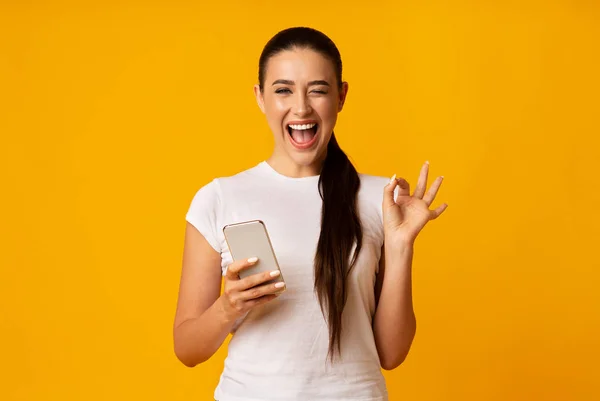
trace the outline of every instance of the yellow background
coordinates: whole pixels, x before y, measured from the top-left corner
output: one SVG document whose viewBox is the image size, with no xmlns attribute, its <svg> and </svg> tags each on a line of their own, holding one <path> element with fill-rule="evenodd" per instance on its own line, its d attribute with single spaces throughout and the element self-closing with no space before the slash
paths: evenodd
<svg viewBox="0 0 600 401">
<path fill-rule="evenodd" d="M 330 35 L 342 52 L 350 93 L 336 130 L 340 142 L 361 172 L 386 176 L 398 173 L 414 184 L 422 161 L 430 159 L 432 174 L 447 177 L 437 200 L 450 203 L 444 216 L 427 227 L 417 242 L 414 279 L 418 332 L 410 356 L 400 368 L 385 373 L 392 400 L 600 400 L 599 181 L 600 6 L 596 1 L 403 3 L 307 2 L 123 2 L 87 3 L 3 2 L 0 9 L 0 168 L 2 181 L 0 276 L 0 400 L 211 400 L 225 354 L 224 347 L 207 363 L 188 370 L 173 355 L 171 333 L 180 269 L 185 213 L 196 190 L 215 176 L 230 175 L 269 157 L 273 139 L 252 95 L 259 53 L 268 39 L 279 30 L 294 25 L 311 25 Z"/>
</svg>

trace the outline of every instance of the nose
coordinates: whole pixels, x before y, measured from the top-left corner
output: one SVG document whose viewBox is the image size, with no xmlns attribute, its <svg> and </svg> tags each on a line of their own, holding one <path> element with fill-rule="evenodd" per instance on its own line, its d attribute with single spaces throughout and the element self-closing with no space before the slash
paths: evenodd
<svg viewBox="0 0 600 401">
<path fill-rule="evenodd" d="M 310 114 L 312 111 L 312 109 L 309 102 L 307 98 L 304 94 L 300 93 L 299 92 L 295 99 L 294 110 L 294 114 L 298 115 L 299 116 L 304 116 Z"/>
</svg>

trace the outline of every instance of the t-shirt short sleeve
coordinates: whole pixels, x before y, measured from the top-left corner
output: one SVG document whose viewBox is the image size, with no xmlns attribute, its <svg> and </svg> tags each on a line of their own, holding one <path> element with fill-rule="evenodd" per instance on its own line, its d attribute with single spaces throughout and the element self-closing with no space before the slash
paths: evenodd
<svg viewBox="0 0 600 401">
<path fill-rule="evenodd" d="M 217 252 L 221 253 L 222 251 L 219 239 L 218 232 L 221 202 L 217 178 L 198 190 L 192 200 L 185 219 L 191 224 L 204 236 L 207 241 Z"/>
</svg>

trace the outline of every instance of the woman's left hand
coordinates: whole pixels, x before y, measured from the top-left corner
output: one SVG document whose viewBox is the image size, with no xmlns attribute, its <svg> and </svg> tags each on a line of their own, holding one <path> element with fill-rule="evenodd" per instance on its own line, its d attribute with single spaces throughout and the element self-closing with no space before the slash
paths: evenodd
<svg viewBox="0 0 600 401">
<path fill-rule="evenodd" d="M 444 211 L 449 206 L 445 203 L 433 210 L 428 209 L 437 195 L 444 176 L 437 177 L 426 193 L 429 165 L 427 161 L 422 167 L 414 193 L 410 196 L 410 184 L 404 179 L 393 176 L 390 182 L 384 189 L 384 197 L 382 206 L 385 238 L 386 243 L 408 242 L 412 244 L 419 233 L 429 221 L 438 218 Z M 394 189 L 399 186 L 398 195 L 394 201 Z"/>
</svg>

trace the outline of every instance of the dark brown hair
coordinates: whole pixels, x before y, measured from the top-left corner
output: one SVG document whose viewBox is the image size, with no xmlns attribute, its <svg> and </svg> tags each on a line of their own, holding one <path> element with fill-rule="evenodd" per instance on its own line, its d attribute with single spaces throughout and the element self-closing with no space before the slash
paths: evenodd
<svg viewBox="0 0 600 401">
<path fill-rule="evenodd" d="M 327 148 L 327 154 L 323 164 L 319 179 L 319 192 L 323 201 L 321 217 L 321 230 L 314 261 L 314 287 L 324 316 L 329 326 L 329 348 L 328 357 L 332 360 L 341 353 L 342 314 L 348 296 L 347 277 L 357 258 L 362 246 L 362 230 L 357 208 L 357 195 L 360 185 L 358 173 L 339 145 L 333 132 Z M 280 52 L 296 48 L 314 50 L 330 60 L 334 66 L 338 87 L 342 88 L 342 63 L 340 53 L 331 39 L 321 32 L 308 27 L 296 27 L 284 30 L 276 34 L 265 46 L 259 59 L 259 86 L 263 90 L 268 60 Z M 350 260 L 351 253 L 355 245 L 354 252 Z"/>
</svg>

